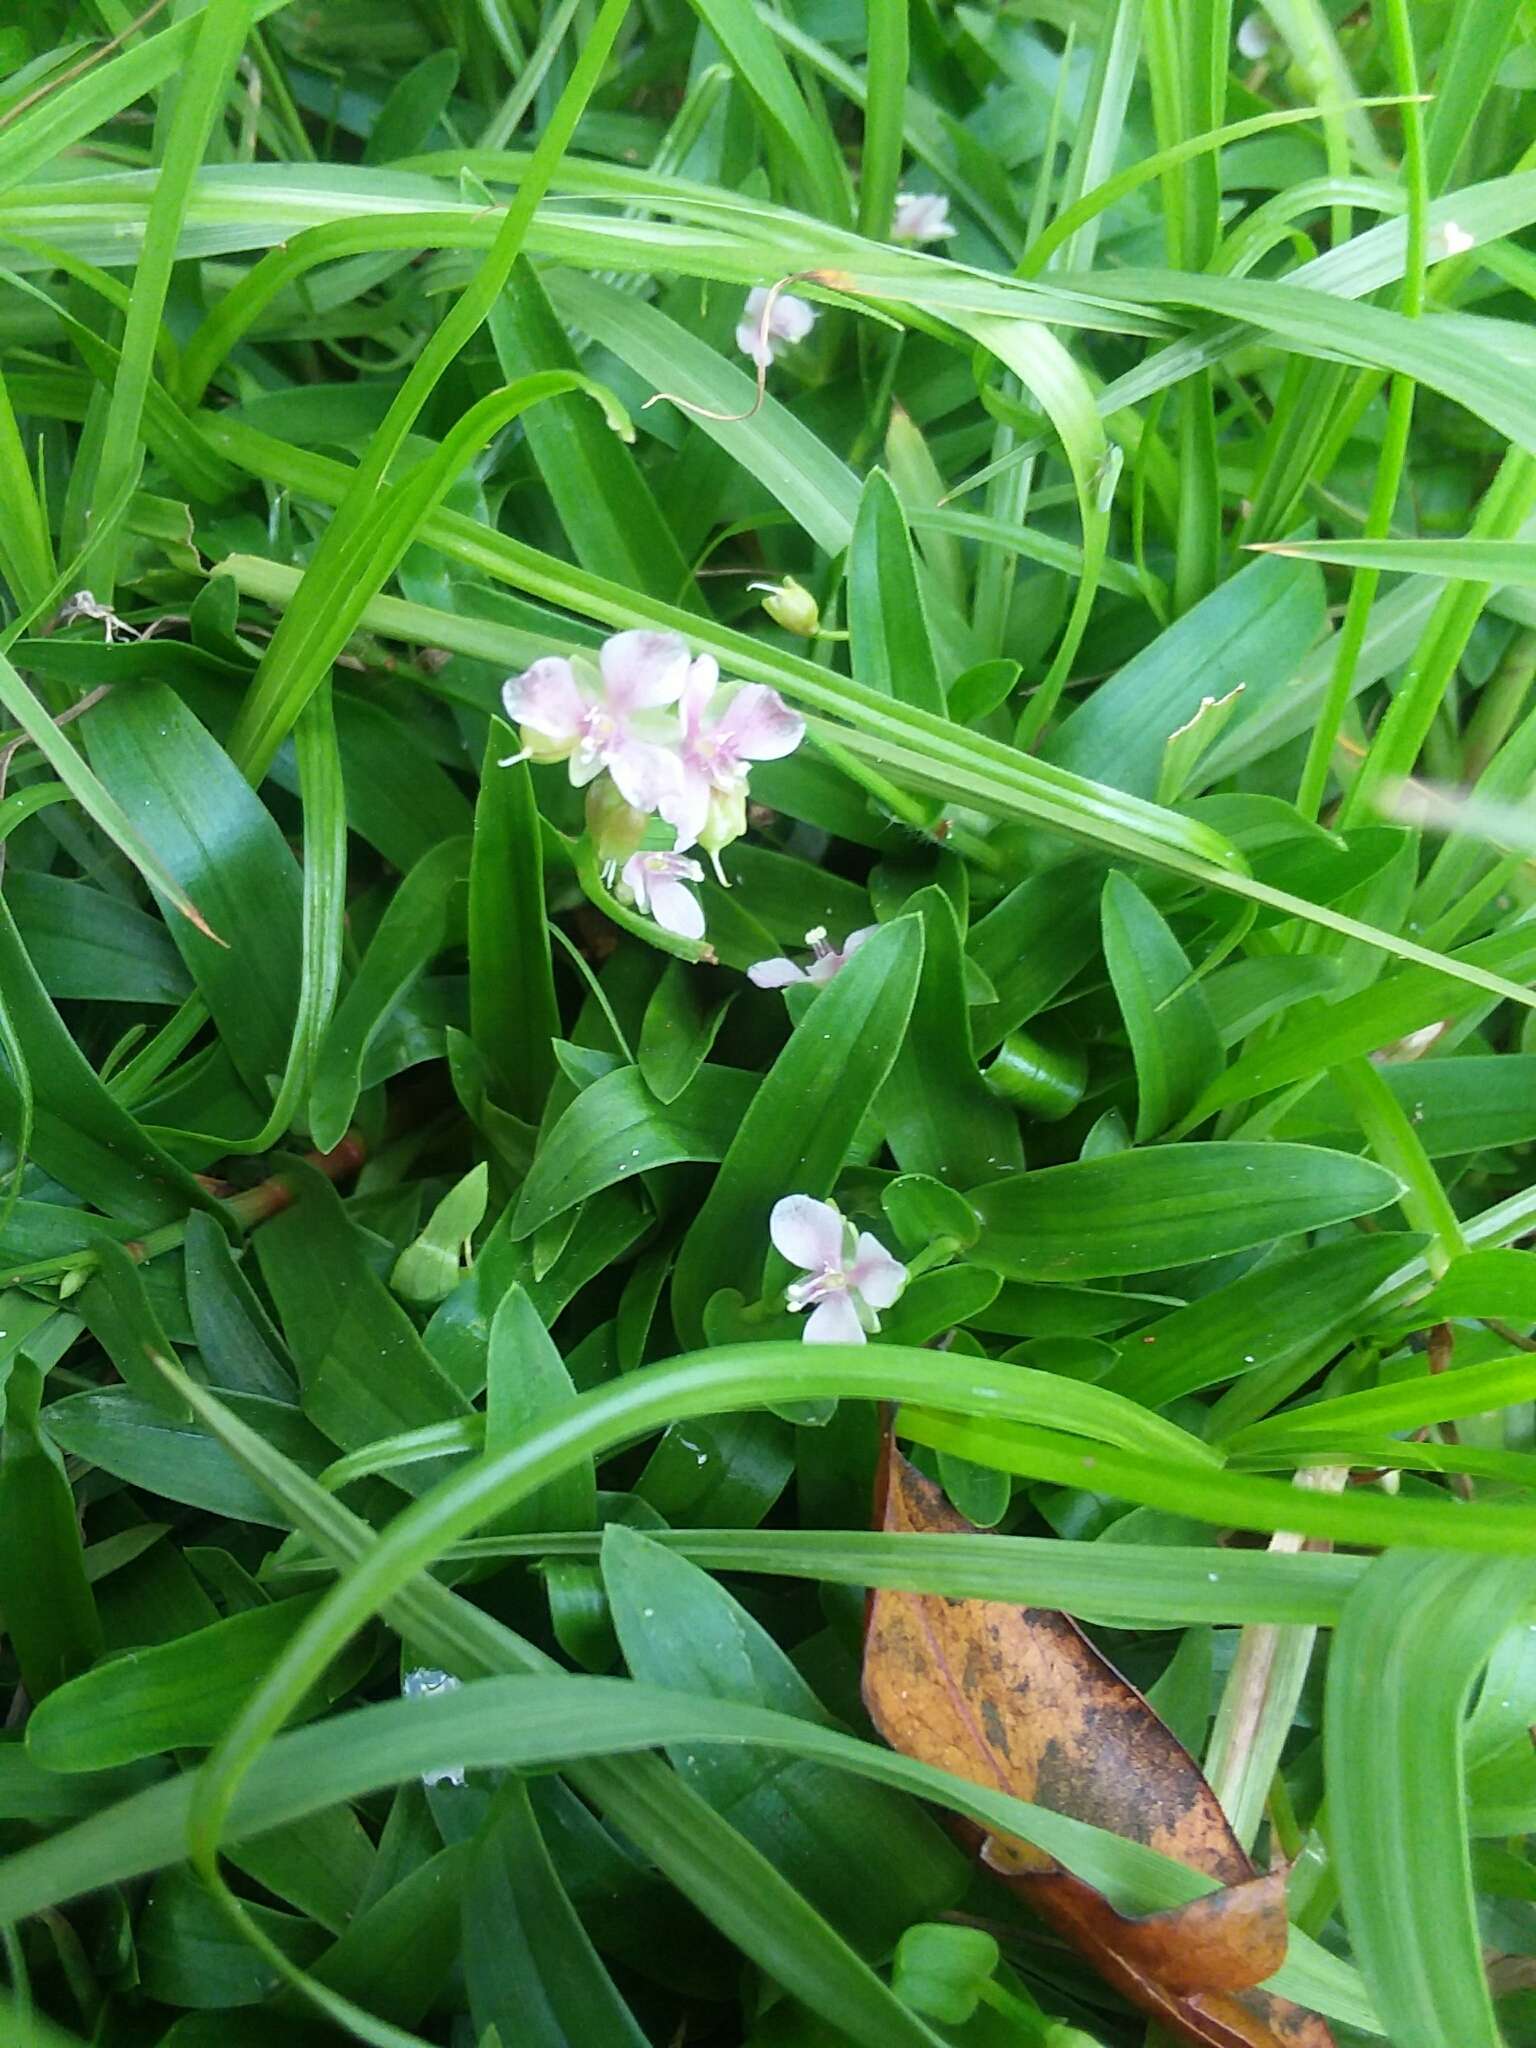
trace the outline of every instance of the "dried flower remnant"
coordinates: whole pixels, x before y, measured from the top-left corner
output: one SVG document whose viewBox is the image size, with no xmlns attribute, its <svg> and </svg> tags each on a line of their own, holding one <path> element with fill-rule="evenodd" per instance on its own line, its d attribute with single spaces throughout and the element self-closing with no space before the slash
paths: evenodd
<svg viewBox="0 0 1536 2048">
<path fill-rule="evenodd" d="M 461 1681 L 455 1676 L 438 1668 L 422 1667 L 406 1672 L 402 1682 L 402 1696 L 408 1699 L 440 1697 L 460 1690 Z M 443 1782 L 461 1787 L 466 1783 L 463 1766 L 445 1766 L 422 1773 L 422 1784 L 429 1788 Z"/>
<path fill-rule="evenodd" d="M 957 231 L 949 218 L 949 202 L 947 196 L 931 193 L 897 194 L 890 238 L 903 243 L 924 244 L 947 239 Z"/>
<path fill-rule="evenodd" d="M 906 1285 L 907 1269 L 869 1232 L 857 1232 L 833 1203 L 802 1194 L 784 1197 L 775 1204 L 770 1219 L 770 1236 L 776 1251 L 808 1275 L 786 1289 L 786 1305 L 793 1312 L 811 1311 L 802 1333 L 805 1343 L 864 1343 L 880 1326 L 877 1310 L 892 1307 Z"/>
<path fill-rule="evenodd" d="M 742 317 L 735 331 L 736 345 L 763 370 L 769 368 L 780 352 L 805 340 L 815 324 L 816 310 L 810 303 L 787 292 L 772 293 L 766 287 L 755 287 L 748 293 Z"/>
<path fill-rule="evenodd" d="M 702 882 L 705 874 L 700 863 L 682 854 L 651 851 L 634 854 L 623 866 L 620 891 L 629 895 L 640 914 L 649 914 L 662 929 L 685 939 L 698 940 L 704 936 L 705 920 L 701 905 L 685 884 Z"/>
<path fill-rule="evenodd" d="M 830 981 L 878 928 L 873 925 L 852 931 L 839 949 L 829 943 L 826 927 L 816 927 L 806 932 L 805 942 L 812 952 L 812 959 L 807 967 L 802 967 L 787 957 L 776 957 L 752 964 L 747 970 L 748 976 L 755 986 L 766 989 L 780 988 L 798 983 L 820 984 Z"/>
<path fill-rule="evenodd" d="M 1372 1065 L 1387 1066 L 1410 1063 L 1422 1057 L 1448 1029 L 1451 1020 L 1445 1018 L 1420 1028 L 1370 1053 L 1369 1057 Z"/>
</svg>

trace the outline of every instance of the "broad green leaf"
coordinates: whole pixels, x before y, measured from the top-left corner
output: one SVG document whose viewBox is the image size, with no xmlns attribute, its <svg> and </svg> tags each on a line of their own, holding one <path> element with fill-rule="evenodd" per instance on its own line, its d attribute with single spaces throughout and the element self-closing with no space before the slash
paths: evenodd
<svg viewBox="0 0 1536 2048">
<path fill-rule="evenodd" d="M 1407 1115 L 1425 1152 L 1433 1159 L 1530 1142 L 1536 1138 L 1536 1055 L 1516 1053 L 1421 1060 L 1381 1069 L 1381 1080 Z M 1324 1079 L 1274 1126 L 1279 1135 L 1349 1145 L 1357 1129 L 1336 1085 Z"/>
<path fill-rule="evenodd" d="M 922 966 L 907 1033 L 876 1107 L 890 1148 L 903 1174 L 920 1174 L 951 1185 L 1023 1169 L 1024 1157 L 1015 1113 L 983 1084 L 977 1066 L 966 999 L 961 934 L 953 906 L 942 888 L 933 884 L 908 898 L 904 910 L 921 920 L 923 933 Z"/>
<path fill-rule="evenodd" d="M 103 1237 L 95 1245 L 95 1271 L 81 1292 L 78 1310 L 124 1382 L 151 1404 L 165 1408 L 171 1415 L 184 1417 L 187 1411 L 168 1388 L 153 1360 L 176 1355 L 146 1293 L 140 1269 L 122 1245 Z"/>
<path fill-rule="evenodd" d="M 1106 879 L 1101 909 L 1106 965 L 1129 1037 L 1137 1078 L 1136 1141 L 1144 1143 L 1178 1120 L 1221 1070 L 1221 1050 L 1202 988 L 1183 949 L 1163 918 L 1127 875 L 1113 870 Z"/>
<path fill-rule="evenodd" d="M 113 1658 L 56 1690 L 34 1713 L 27 1728 L 28 1749 L 46 1768 L 68 1772 L 99 1770 L 185 1747 L 205 1747 L 218 1740 L 252 1685 L 312 1609 L 316 1596 L 304 1595 L 238 1614 L 175 1640 Z M 355 1682 L 373 1656 L 373 1646 L 365 1641 L 349 1654 L 311 1698 L 300 1717 L 311 1718 Z"/>
<path fill-rule="evenodd" d="M 724 1160 L 759 1090 L 756 1077 L 731 1068 L 704 1066 L 669 1104 L 652 1095 L 638 1067 L 622 1066 L 592 1083 L 568 1106 L 544 1140 L 518 1199 L 512 1227 L 515 1238 L 526 1238 L 554 1218 L 603 1189 L 664 1166 L 685 1161 Z"/>
<path fill-rule="evenodd" d="M 521 1287 L 513 1286 L 503 1298 L 490 1328 L 485 1435 L 486 1452 L 495 1454 L 559 1412 L 575 1398 L 576 1390 L 565 1364 Z M 510 1511 L 504 1522 L 509 1531 L 519 1532 L 548 1526 L 573 1529 L 592 1525 L 596 1514 L 595 1479 L 590 1461 L 573 1467 L 556 1482 Z"/>
<path fill-rule="evenodd" d="M 653 390 L 673 393 L 700 409 L 696 424 L 773 495 L 821 548 L 834 555 L 849 546 L 859 503 L 857 479 L 827 446 L 771 393 L 758 408 L 753 377 L 653 306 L 575 271 L 563 270 L 546 278 L 555 309 L 571 326 L 585 332 L 628 364 Z"/>
<path fill-rule="evenodd" d="M 981 1220 L 981 1234 L 968 1256 L 1013 1278 L 1074 1281 L 1153 1271 L 1210 1258 L 1379 1210 L 1399 1197 L 1397 1177 L 1369 1162 L 1311 1146 L 1209 1142 L 1135 1151 L 1062 1165 L 973 1188 L 966 1196 Z"/>
<path fill-rule="evenodd" d="M 963 1868 L 921 1814 L 879 1788 L 811 1764 L 769 1762 L 743 1750 L 690 1746 L 672 1751 L 675 1769 L 776 1861 L 793 1883 L 862 1953 L 883 1958 L 908 1923 L 952 1905 L 964 1883 Z M 602 1543 L 603 1575 L 626 1662 L 634 1678 L 686 1692 L 763 1706 L 821 1725 L 832 1725 L 826 1709 L 773 1638 L 714 1580 L 685 1559 L 660 1548 L 639 1532 L 610 1524 Z"/>
<path fill-rule="evenodd" d="M 1134 657 L 1065 719 L 1043 748 L 1047 759 L 1077 773 L 1150 798 L 1155 793 L 1167 740 L 1196 714 L 1205 696 L 1223 697 L 1240 684 L 1244 686 L 1231 731 L 1239 736 L 1246 721 L 1283 690 L 1324 623 L 1322 580 L 1315 572 L 1276 561 L 1252 564 L 1217 588 Z"/>
<path fill-rule="evenodd" d="M 471 2012 L 478 2039 L 494 2028 L 499 2041 L 527 2043 L 527 2048 L 564 2048 L 575 2037 L 597 2048 L 644 2048 L 646 2037 L 616 1989 L 562 1885 L 535 1816 L 524 1779 L 512 1777 L 502 1786 L 484 1823 L 464 1881 L 462 1954 Z"/>
<path fill-rule="evenodd" d="M 278 1400 L 296 1401 L 297 1388 L 283 1357 L 281 1341 L 223 1235 L 208 1217 L 195 1213 L 187 1219 L 184 1249 L 187 1305 L 200 1354 L 212 1385 L 235 1392 L 245 1392 Z"/>
<path fill-rule="evenodd" d="M 46 1411 L 47 1434 L 61 1449 L 149 1494 L 241 1521 L 282 1525 L 265 1494 L 242 1472 L 215 1437 L 195 1422 L 178 1421 L 160 1405 L 152 1405 L 128 1388 L 109 1388 L 69 1395 L 50 1404 Z M 227 1391 L 222 1397 L 253 1431 L 310 1472 L 318 1472 L 332 1461 L 333 1448 L 290 1402 Z"/>
<path fill-rule="evenodd" d="M 727 990 L 710 997 L 710 978 L 679 960 L 669 961 L 646 1007 L 636 1050 L 640 1073 L 648 1089 L 661 1103 L 671 1105 L 687 1089 L 709 1054 L 733 997 Z"/>
<path fill-rule="evenodd" d="M 684 1339 L 701 1331 L 703 1310 L 710 1293 L 743 1277 L 751 1287 L 769 1250 L 766 1224 L 774 1201 L 787 1194 L 828 1195 L 846 1160 L 859 1124 L 894 1065 L 911 1012 L 922 960 L 922 925 L 917 919 L 902 918 L 878 931 L 831 982 L 820 989 L 762 1083 L 730 1144 L 712 1188 L 684 1239 L 672 1280 L 673 1319 Z"/>
<path fill-rule="evenodd" d="M 1117 1361 L 1103 1383 L 1159 1408 L 1192 1391 L 1257 1372 L 1280 1372 L 1309 1359 L 1321 1365 L 1353 1330 L 1367 1325 L 1375 1291 L 1395 1273 L 1419 1240 L 1392 1233 L 1322 1244 L 1285 1258 L 1263 1260 L 1253 1271 L 1149 1324 L 1119 1342 Z"/>
<path fill-rule="evenodd" d="M 164 924 L 131 904 L 96 888 L 55 875 L 14 869 L 6 875 L 6 895 L 22 940 L 49 995 L 55 998 L 167 1005 L 179 1004 L 193 986 Z"/>
<path fill-rule="evenodd" d="M 297 1008 L 300 965 L 300 873 L 275 821 L 224 752 L 169 688 L 152 683 L 112 693 L 86 723 L 92 761 L 104 784 L 123 804 L 167 871 L 201 910 L 223 943 L 213 941 L 164 902 L 170 931 L 219 1030 L 221 1041 L 258 1102 L 268 1103 L 274 1079 L 285 1071 Z"/>
<path fill-rule="evenodd" d="M 24 1060 L 31 1091 L 30 1105 L 13 1072 L 0 1072 L 0 1126 L 15 1144 L 26 1121 L 30 1123 L 29 1155 L 57 1181 L 83 1192 L 108 1213 L 149 1227 L 181 1218 L 193 1207 L 221 1215 L 221 1205 L 191 1172 L 145 1133 L 141 1125 L 114 1101 L 84 1057 L 42 987 L 4 902 L 0 899 L 0 995 L 13 1037 L 7 1044 L 7 1063 L 14 1053 Z"/>
<path fill-rule="evenodd" d="M 495 1082 L 501 1103 L 526 1120 L 538 1119 L 554 1074 L 548 1042 L 560 1030 L 546 915 L 542 836 L 527 764 L 503 767 L 499 763 L 518 752 L 513 730 L 493 717 L 482 768 L 469 870 L 468 923 L 471 1035 Z"/>
<path fill-rule="evenodd" d="M 44 1374 L 28 1359 L 20 1356 L 11 1365 L 4 1426 L 0 1434 L 0 1608 L 28 1697 L 38 1704 L 102 1653 L 104 1637 L 84 1565 L 78 1510 L 55 1439 L 40 1416 Z"/>
<path fill-rule="evenodd" d="M 442 1993 L 459 1953 L 461 1900 L 470 1858 L 469 1843 L 457 1843 L 439 1851 L 379 1898 L 370 1901 L 314 1966 L 314 1980 L 403 2028 L 419 2024 Z"/>
<path fill-rule="evenodd" d="M 450 101 L 459 76 L 459 58 L 455 49 L 438 49 L 400 77 L 391 90 L 372 125 L 363 151 L 363 162 L 382 165 L 424 149 Z"/>
<path fill-rule="evenodd" d="M 309 1120 L 316 1147 L 325 1151 L 340 1142 L 354 1113 L 361 1090 L 363 1061 L 393 1008 L 442 950 L 464 938 L 470 851 L 466 842 L 450 839 L 423 857 L 393 896 L 350 988 L 342 999 L 318 1048 L 310 1091 Z"/>
<path fill-rule="evenodd" d="M 1364 990 L 1331 1003 L 1316 997 L 1295 1007 L 1273 1034 L 1239 1057 L 1203 1096 L 1195 1111 L 1197 1115 L 1260 1095 L 1358 1056 L 1384 1048 L 1428 1024 L 1459 1018 L 1479 1006 L 1474 989 L 1422 965 L 1408 965 L 1395 970 Z M 1536 970 L 1536 930 L 1520 925 L 1458 949 L 1459 960 L 1503 974 L 1527 975 Z"/>
<path fill-rule="evenodd" d="M 1528 1561 L 1394 1555 L 1376 1560 L 1344 1609 L 1330 1659 L 1324 1730 L 1330 1799 L 1330 1825 L 1346 1923 L 1392 2041 L 1414 2048 L 1455 2041 L 1469 2048 L 1498 2048 L 1501 2039 L 1482 1966 L 1482 1945 L 1473 1895 L 1463 1790 L 1463 1718 L 1474 1682 L 1508 1623 L 1512 1605 L 1527 1597 L 1534 1579 Z"/>
<path fill-rule="evenodd" d="M 312 1423 L 343 1451 L 361 1450 L 381 1438 L 464 1415 L 469 1405 L 429 1355 L 407 1314 L 364 1260 L 363 1250 L 332 1184 L 315 1170 L 296 1161 L 284 1170 L 297 1199 L 261 1229 L 255 1239 L 263 1279 L 276 1307 L 298 1373 L 303 1410 Z M 405 1466 L 397 1478 L 409 1491 L 423 1490 L 432 1482 L 432 1466 Z"/>
<path fill-rule="evenodd" d="M 553 500 L 577 561 L 585 568 L 672 603 L 687 602 L 693 575 L 672 531 L 666 508 L 659 502 L 635 457 L 584 400 L 572 395 L 530 411 L 524 428 L 543 482 Z M 516 265 L 511 285 L 490 314 L 489 330 L 505 378 L 554 367 L 576 371 L 580 364 L 551 306 L 538 271 L 524 258 Z"/>
<path fill-rule="evenodd" d="M 902 507 L 885 473 L 877 469 L 866 480 L 847 557 L 848 606 L 853 672 L 863 685 L 942 715 L 946 696 L 938 669 L 912 545 Z"/>
</svg>

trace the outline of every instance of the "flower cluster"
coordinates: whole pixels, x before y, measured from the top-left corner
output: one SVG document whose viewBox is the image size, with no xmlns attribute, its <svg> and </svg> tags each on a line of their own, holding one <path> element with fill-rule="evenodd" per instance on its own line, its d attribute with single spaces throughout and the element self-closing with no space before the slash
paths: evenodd
<svg viewBox="0 0 1536 2048">
<path fill-rule="evenodd" d="M 775 1202 L 768 1227 L 775 1250 L 808 1276 L 786 1289 L 786 1306 L 795 1313 L 811 1310 L 803 1331 L 804 1342 L 863 1344 L 880 1326 L 877 1310 L 890 1308 L 900 1296 L 908 1279 L 907 1269 L 870 1232 L 857 1232 L 833 1203 L 797 1193 Z"/>
<path fill-rule="evenodd" d="M 635 629 L 607 639 L 595 660 L 546 656 L 502 687 L 507 717 L 518 726 L 522 752 L 507 761 L 566 762 L 572 786 L 587 789 L 587 827 L 610 880 L 617 876 L 624 894 L 664 929 L 692 940 L 703 936 L 703 912 L 686 885 L 703 879 L 703 868 L 688 852 L 696 845 L 708 853 L 722 882 L 718 853 L 745 833 L 749 765 L 789 755 L 804 738 L 805 722 L 766 685 L 721 683 L 717 662 L 707 654 L 693 658 L 680 636 Z M 653 815 L 673 830 L 671 850 L 641 850 Z"/>
</svg>

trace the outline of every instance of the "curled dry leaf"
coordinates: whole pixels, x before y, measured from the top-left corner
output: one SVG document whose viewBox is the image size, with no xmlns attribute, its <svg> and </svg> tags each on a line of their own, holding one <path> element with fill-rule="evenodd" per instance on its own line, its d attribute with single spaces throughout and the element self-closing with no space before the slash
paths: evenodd
<svg viewBox="0 0 1536 2048">
<path fill-rule="evenodd" d="M 1121 1995 L 1200 2048 L 1332 2048 L 1332 2033 L 1318 2015 L 1258 1988 L 1284 1961 L 1287 1936 L 1284 1871 L 1256 1872 L 1196 1763 L 1135 1689 L 1115 1671 L 1067 1616 L 1047 1610 L 881 1589 L 870 1603 L 863 1672 L 864 1701 L 881 1736 L 903 1753 L 1143 1843 L 1220 1881 L 1222 1889 L 1176 1909 L 1138 1917 L 1123 1916 L 1101 1893 L 1022 1840 L 968 1831 L 985 1865 L 1080 1951 Z M 969 1531 L 939 1489 L 887 1443 L 876 1526 L 902 1532 Z"/>
</svg>

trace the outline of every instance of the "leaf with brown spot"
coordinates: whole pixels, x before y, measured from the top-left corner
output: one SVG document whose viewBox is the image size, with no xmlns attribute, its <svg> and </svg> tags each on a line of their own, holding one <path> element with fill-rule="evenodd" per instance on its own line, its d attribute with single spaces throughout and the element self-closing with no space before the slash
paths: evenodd
<svg viewBox="0 0 1536 2048">
<path fill-rule="evenodd" d="M 1200 2048 L 1333 2048 L 1332 2034 L 1320 2016 L 1258 1988 L 1284 1961 L 1287 1939 L 1284 1872 L 1257 1873 L 1196 1763 L 1143 1699 L 1064 1613 L 881 1588 L 870 1600 L 863 1672 L 864 1701 L 879 1733 L 902 1753 L 1142 1843 L 1219 1881 L 1223 1889 L 1172 1910 L 1136 1917 L 1122 1915 L 1093 1887 L 1027 1843 L 966 1828 L 985 1865 L 1080 1951 L 1121 1995 Z M 876 1525 L 897 1533 L 971 1532 L 944 1494 L 887 1442 Z"/>
</svg>

